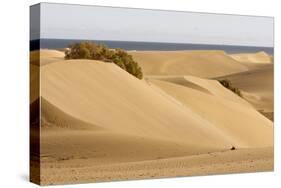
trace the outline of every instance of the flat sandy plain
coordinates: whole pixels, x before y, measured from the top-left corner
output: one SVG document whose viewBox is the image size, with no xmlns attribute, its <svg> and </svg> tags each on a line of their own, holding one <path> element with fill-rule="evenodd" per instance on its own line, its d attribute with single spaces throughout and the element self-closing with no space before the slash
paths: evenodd
<svg viewBox="0 0 281 188">
<path fill-rule="evenodd" d="M 246 172 L 273 171 L 273 60 L 268 54 L 261 52 L 254 54 L 228 54 L 223 51 L 137 51 L 129 52 L 143 69 L 144 79 L 140 80 L 129 74 L 114 64 L 90 60 L 64 60 L 64 54 L 60 51 L 43 49 L 31 53 L 31 81 L 36 86 L 40 80 L 41 87 L 31 90 L 31 106 L 40 101 L 41 106 L 40 171 L 40 185 L 108 181 L 119 180 L 186 176 Z M 242 90 L 243 99 L 222 86 L 217 80 L 226 78 L 232 81 L 234 86 Z M 40 52 L 40 61 L 35 58 Z M 39 78 L 39 68 L 41 74 Z"/>
</svg>

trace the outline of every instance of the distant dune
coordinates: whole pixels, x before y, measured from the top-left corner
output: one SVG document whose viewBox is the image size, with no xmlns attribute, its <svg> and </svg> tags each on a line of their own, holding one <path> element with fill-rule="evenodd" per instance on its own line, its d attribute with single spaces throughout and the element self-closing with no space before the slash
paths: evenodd
<svg viewBox="0 0 281 188">
<path fill-rule="evenodd" d="M 261 109 L 267 109 L 267 102 L 263 104 L 265 95 L 269 100 L 272 89 L 272 67 L 267 69 L 251 69 L 242 62 L 238 62 L 222 51 L 191 51 L 165 52 L 161 51 L 139 52 L 130 52 L 143 69 L 146 79 L 139 80 L 114 64 L 91 60 L 64 60 L 63 52 L 52 50 L 41 50 L 40 74 L 40 99 L 38 91 L 31 91 L 31 107 L 41 102 L 41 154 L 41 177 L 42 184 L 99 181 L 115 180 L 129 178 L 159 177 L 193 175 L 203 175 L 207 174 L 273 170 L 273 123 L 256 111 L 257 106 L 248 98 L 255 95 L 258 105 L 264 105 Z M 245 94 L 247 101 L 222 86 L 214 78 L 228 78 Z M 31 64 L 31 72 L 39 72 L 39 63 L 34 60 Z M 38 84 L 38 75 L 34 74 L 31 78 L 31 84 Z"/>
<path fill-rule="evenodd" d="M 272 57 L 265 52 L 261 51 L 263 52 L 252 53 L 248 54 L 244 53 L 242 54 L 234 54 L 230 55 L 232 58 L 240 62 L 253 63 L 273 63 Z"/>
<path fill-rule="evenodd" d="M 229 56 L 223 51 L 203 51 L 197 50 L 199 51 L 143 51 L 129 52 L 139 64 L 142 68 L 146 76 L 151 75 L 190 75 L 202 77 L 215 77 L 245 71 L 249 69 L 244 65 L 238 62 Z"/>
</svg>

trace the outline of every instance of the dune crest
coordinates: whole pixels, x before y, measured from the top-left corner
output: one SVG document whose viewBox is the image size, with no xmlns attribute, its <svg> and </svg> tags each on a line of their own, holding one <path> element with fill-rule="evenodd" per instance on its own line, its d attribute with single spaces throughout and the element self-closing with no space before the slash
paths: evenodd
<svg viewBox="0 0 281 188">
<path fill-rule="evenodd" d="M 249 106 L 251 106 L 249 103 L 242 99 L 242 98 L 231 91 L 222 86 L 219 82 L 215 80 L 205 79 L 200 78 L 192 76 L 184 76 L 184 78 L 188 81 L 193 83 L 207 90 L 213 95 L 223 99 L 225 99 L 238 103 Z"/>
<path fill-rule="evenodd" d="M 250 54 L 245 53 L 239 54 L 232 54 L 229 56 L 236 60 L 240 62 L 257 63 L 273 63 L 272 57 L 265 52 L 263 51 L 255 53 L 248 53 Z"/>
<path fill-rule="evenodd" d="M 195 50 L 193 51 L 143 51 L 129 52 L 140 65 L 142 67 L 143 71 L 146 76 L 155 75 L 190 75 L 202 77 L 215 77 L 239 72 L 248 70 L 247 66 L 244 65 L 230 57 L 223 51 L 214 50 L 206 51 Z"/>
<path fill-rule="evenodd" d="M 54 105 L 49 102 L 42 97 L 41 98 L 41 115 L 42 113 L 41 120 L 41 127 L 44 128 L 65 128 L 73 130 L 97 130 L 101 130 L 102 128 L 92 124 L 83 121 L 69 115 L 65 113 Z"/>
</svg>

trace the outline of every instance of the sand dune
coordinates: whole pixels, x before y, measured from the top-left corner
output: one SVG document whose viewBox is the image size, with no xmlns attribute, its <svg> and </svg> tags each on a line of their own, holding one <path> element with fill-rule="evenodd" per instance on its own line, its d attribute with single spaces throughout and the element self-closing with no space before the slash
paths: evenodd
<svg viewBox="0 0 281 188">
<path fill-rule="evenodd" d="M 225 52 L 221 51 L 138 51 L 136 52 L 130 52 L 130 53 L 143 69 L 145 75 L 190 75 L 202 77 L 213 77 L 225 75 L 239 72 L 249 70 L 246 66 L 238 62 L 232 58 L 228 56 Z"/>
<path fill-rule="evenodd" d="M 30 126 L 33 126 L 32 128 L 36 128 L 34 126 L 38 126 L 39 122 L 40 110 L 40 102 L 38 97 L 36 100 L 35 99 L 32 103 L 31 102 L 29 107 L 30 113 Z"/>
<path fill-rule="evenodd" d="M 245 147 L 265 147 L 273 145 L 273 131 L 272 122 L 264 117 L 253 108 L 251 106 L 243 105 L 239 102 L 234 101 L 224 97 L 215 95 L 211 96 L 208 94 L 189 88 L 163 81 L 157 80 L 150 80 L 150 82 L 156 85 L 178 100 L 180 101 L 202 117 L 218 127 L 219 130 L 223 131 L 223 134 L 233 139 L 234 141 L 233 145 Z M 253 130 L 255 130 L 255 134 L 252 134 Z M 263 139 L 259 138 L 263 137 Z"/>
<path fill-rule="evenodd" d="M 92 131 L 97 130 L 101 130 L 102 128 L 97 126 L 90 123 L 85 122 L 69 115 L 62 111 L 58 108 L 47 101 L 43 98 L 41 96 L 41 115 L 42 113 L 41 120 L 41 127 L 44 128 L 65 128 L 73 130 L 88 130 Z"/>
<path fill-rule="evenodd" d="M 35 51 L 30 51 L 30 64 L 37 65 L 39 65 L 40 61 L 40 50 L 33 50 Z"/>
<path fill-rule="evenodd" d="M 204 79 L 199 77 L 212 77 L 226 76 L 241 87 L 243 93 L 256 94 L 265 94 L 264 87 L 269 91 L 272 86 L 262 86 L 270 82 L 270 76 L 259 71 L 264 69 L 251 69 L 243 63 L 238 62 L 221 51 L 208 51 L 148 52 L 130 52 L 141 65 L 146 75 L 145 80 L 140 80 L 134 77 L 114 64 L 90 60 L 64 60 L 62 52 L 47 50 L 42 50 L 40 66 L 41 78 L 40 96 L 41 102 L 41 137 L 40 141 L 41 173 L 41 184 L 50 184 L 115 180 L 131 178 L 142 178 L 193 175 L 204 175 L 208 174 L 272 170 L 273 166 L 273 129 L 272 122 L 259 114 L 253 106 L 219 84 L 216 80 Z M 31 93 L 32 107 L 39 103 L 38 93 Z M 39 63 L 35 63 L 31 65 L 31 71 L 39 72 Z M 37 83 L 39 79 L 35 76 L 31 81 Z M 265 80 L 261 81 L 263 73 L 267 75 Z M 258 82 L 263 82 L 261 86 L 257 86 Z M 273 70 L 268 67 L 268 74 Z M 249 79 L 245 74 L 251 74 Z M 234 145 L 236 150 L 230 150 Z"/>
<path fill-rule="evenodd" d="M 266 63 L 258 63 L 244 62 L 240 62 L 248 68 L 248 71 L 251 71 L 259 69 L 264 69 L 265 67 L 265 69 L 269 66 L 273 66 L 272 64 Z M 246 70 L 245 72 L 247 72 Z"/>
<path fill-rule="evenodd" d="M 122 133 L 176 141 L 188 144 L 194 144 L 199 147 L 207 146 L 211 148 L 223 149 L 231 147 L 231 141 L 220 133 L 217 128 L 199 116 L 191 110 L 170 100 L 153 89 L 144 82 L 137 79 L 113 64 L 87 60 L 72 60 L 70 61 L 58 62 L 46 65 L 41 68 L 41 80 L 42 86 L 41 94 L 46 100 L 55 105 L 66 113 L 79 119 L 113 131 Z"/>
<path fill-rule="evenodd" d="M 255 53 L 251 53 L 247 54 L 248 53 L 236 54 L 231 54 L 230 56 L 234 59 L 240 62 L 255 63 L 271 63 L 273 62 L 272 57 L 265 52 L 259 52 Z"/>
<path fill-rule="evenodd" d="M 266 112 L 273 112 L 273 97 L 274 99 L 273 92 L 273 64 L 271 64 L 261 69 L 259 69 L 245 72 L 222 77 L 228 79 L 233 83 L 233 85 L 241 90 L 243 95 L 245 99 L 255 106 L 258 110 Z"/>
<path fill-rule="evenodd" d="M 195 89 L 202 92 L 210 94 L 212 93 L 207 89 L 197 84 L 187 80 L 185 76 L 148 76 L 147 75 L 146 80 L 154 79 L 166 81 L 176 84 L 184 86 L 190 88 Z"/>
<path fill-rule="evenodd" d="M 164 83 L 165 87 L 174 87 L 168 91 L 175 92 L 177 101 L 183 102 L 182 97 L 186 98 L 198 98 L 198 100 L 188 100 L 188 105 L 181 105 L 178 103 L 157 91 L 144 82 L 140 81 L 113 64 L 99 62 L 88 60 L 72 60 L 48 64 L 41 68 L 42 78 L 42 96 L 51 103 L 55 105 L 64 112 L 79 119 L 118 133 L 135 135 L 162 139 L 200 146 L 214 147 L 225 149 L 234 144 L 238 147 L 259 146 L 272 146 L 272 129 L 271 122 L 261 116 L 252 108 L 241 104 L 241 99 L 222 87 L 215 81 L 205 80 L 193 77 L 186 77 L 186 79 L 206 89 L 212 93 L 216 93 L 216 99 L 209 95 L 185 87 Z M 204 109 L 208 115 L 213 113 L 217 117 L 211 121 L 206 117 L 202 116 L 201 111 L 196 111 L 201 108 L 205 108 Z M 234 111 L 237 111 L 237 116 L 242 122 L 237 121 L 227 122 L 235 115 Z M 253 137 L 247 136 L 254 127 L 257 131 Z M 228 118 L 222 118 L 223 113 L 225 117 L 226 107 L 230 113 Z M 222 107 L 217 111 L 214 107 L 221 103 Z M 228 130 L 228 135 L 221 131 L 225 128 Z M 219 120 L 221 121 L 221 127 L 216 127 Z M 261 134 L 265 138 L 261 143 L 260 139 Z M 221 102 L 223 100 L 227 100 L 228 104 Z M 221 100 L 215 100 L 218 98 L 224 98 Z M 236 134 L 235 130 L 240 130 Z M 160 80 L 156 83 L 160 84 Z M 110 118 L 106 117 L 110 114 Z"/>
<path fill-rule="evenodd" d="M 40 90 L 39 91 L 40 85 L 39 86 L 40 79 L 40 68 L 38 66 L 31 64 L 30 65 L 30 104 L 34 102 L 35 100 L 39 98 L 39 92 Z"/>
<path fill-rule="evenodd" d="M 42 49 L 40 50 L 31 51 L 30 54 L 30 99 L 30 103 L 32 103 L 37 99 L 39 98 L 40 76 L 40 69 L 39 65 L 41 66 L 54 62 L 64 60 L 64 52 L 56 50 L 44 49 Z"/>
<path fill-rule="evenodd" d="M 30 63 L 34 65 L 38 65 L 40 64 L 42 66 L 49 63 L 61 60 L 63 60 L 65 55 L 64 52 L 56 50 L 46 49 L 41 49 L 39 50 L 31 51 L 30 54 Z"/>
<path fill-rule="evenodd" d="M 245 105 L 251 106 L 250 104 L 239 96 L 235 94 L 231 91 L 223 87 L 218 81 L 209 79 L 205 79 L 197 77 L 191 76 L 151 76 L 147 78 L 148 80 L 153 79 L 161 80 L 166 81 L 183 86 L 194 89 L 209 94 L 217 96 L 217 97 L 229 100 L 235 102 Z"/>
</svg>

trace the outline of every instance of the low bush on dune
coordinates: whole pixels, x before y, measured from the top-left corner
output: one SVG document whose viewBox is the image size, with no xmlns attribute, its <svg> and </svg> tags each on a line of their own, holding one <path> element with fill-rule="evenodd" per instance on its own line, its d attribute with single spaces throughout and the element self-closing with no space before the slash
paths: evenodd
<svg viewBox="0 0 281 188">
<path fill-rule="evenodd" d="M 238 96 L 242 97 L 242 95 L 241 91 L 237 88 L 235 88 L 232 84 L 230 80 L 225 79 L 223 80 L 219 80 L 220 83 L 226 88 L 237 94 Z"/>
<path fill-rule="evenodd" d="M 68 46 L 70 47 L 65 51 L 65 59 L 87 59 L 98 60 L 106 62 L 110 62 L 114 63 L 134 76 L 140 79 L 142 79 L 143 76 L 141 67 L 140 67 L 136 61 L 134 61 L 132 56 L 127 53 L 127 52 L 121 49 L 110 49 L 104 45 L 100 44 L 97 44 L 93 42 L 83 42 L 79 43 L 75 43 Z"/>
</svg>

